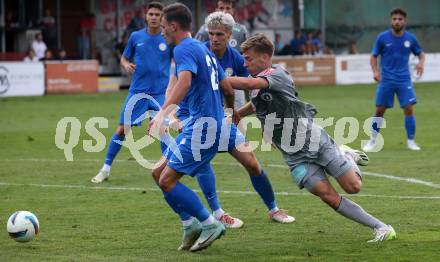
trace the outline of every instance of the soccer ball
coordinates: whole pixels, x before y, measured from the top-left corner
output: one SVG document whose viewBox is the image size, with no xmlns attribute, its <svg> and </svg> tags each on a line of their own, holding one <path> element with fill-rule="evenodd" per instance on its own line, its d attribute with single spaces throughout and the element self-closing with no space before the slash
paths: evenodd
<svg viewBox="0 0 440 262">
<path fill-rule="evenodd" d="M 7 230 L 11 238 L 18 242 L 28 242 L 34 239 L 37 234 L 38 234 L 39 230 L 39 222 L 36 216 L 30 212 L 26 211 L 17 211 L 12 214 L 8 220 L 7 225 Z"/>
</svg>

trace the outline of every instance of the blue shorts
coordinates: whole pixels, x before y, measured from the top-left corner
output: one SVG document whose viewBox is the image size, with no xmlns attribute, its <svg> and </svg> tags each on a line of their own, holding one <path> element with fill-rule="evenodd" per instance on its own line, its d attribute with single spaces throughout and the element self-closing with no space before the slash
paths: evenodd
<svg viewBox="0 0 440 262">
<path fill-rule="evenodd" d="M 383 106 L 387 108 L 392 108 L 394 104 L 394 94 L 396 94 L 398 98 L 401 109 L 411 104 L 416 104 L 416 97 L 412 82 L 402 83 L 404 84 L 400 84 L 386 83 L 382 82 L 377 86 L 376 95 L 376 106 Z"/>
<path fill-rule="evenodd" d="M 232 152 L 237 146 L 242 144 L 246 142 L 246 141 L 245 137 L 237 127 L 236 125 L 232 123 L 228 125 L 226 123 L 226 118 L 224 118 L 222 122 L 223 127 L 225 127 L 229 126 L 229 129 L 225 128 L 222 128 L 221 131 L 218 149 L 218 152 Z M 179 114 L 176 116 L 180 119 L 179 120 L 183 122 L 187 119 L 188 119 L 188 115 L 184 114 L 180 115 Z M 167 159 L 170 153 L 169 150 L 165 150 L 167 151 L 162 151 L 163 155 L 167 157 Z M 178 138 L 177 136 L 176 140 L 176 144 L 180 143 L 181 142 L 177 140 Z"/>
<path fill-rule="evenodd" d="M 228 129 L 222 129 L 222 133 L 221 133 L 218 152 L 232 152 L 236 147 L 237 146 L 242 144 L 246 142 L 246 141 L 245 137 L 237 127 L 237 126 L 233 123 L 229 125 L 229 132 L 225 131 Z M 223 124 L 225 124 L 225 121 L 223 121 Z"/>
<path fill-rule="evenodd" d="M 177 136 L 176 140 L 177 148 L 174 152 L 168 148 L 167 152 L 165 154 L 168 160 L 167 165 L 174 170 L 179 173 L 188 175 L 193 176 L 206 168 L 209 164 L 216 154 L 218 150 L 218 135 L 215 143 L 207 149 L 202 149 L 193 151 L 195 145 L 192 145 L 191 136 L 185 133 L 182 133 Z"/>
<path fill-rule="evenodd" d="M 164 102 L 165 98 L 165 94 L 155 95 L 150 95 L 143 93 L 133 93 L 129 92 L 127 96 L 121 111 L 119 124 L 122 125 L 137 126 L 141 125 L 143 120 L 145 120 L 148 115 L 153 118 L 161 108 Z M 124 116 L 127 115 L 127 118 Z"/>
</svg>

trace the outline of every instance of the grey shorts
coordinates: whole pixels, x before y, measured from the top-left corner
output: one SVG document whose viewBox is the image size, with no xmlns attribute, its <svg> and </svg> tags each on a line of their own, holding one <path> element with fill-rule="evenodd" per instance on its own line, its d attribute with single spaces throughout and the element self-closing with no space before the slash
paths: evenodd
<svg viewBox="0 0 440 262">
<path fill-rule="evenodd" d="M 353 160 L 349 158 L 340 152 L 336 144 L 332 146 L 327 148 L 320 153 L 316 161 L 308 162 L 303 162 L 296 165 L 291 169 L 291 174 L 294 181 L 298 186 L 301 189 L 305 187 L 310 191 L 314 187 L 316 183 L 322 180 L 327 180 L 327 174 L 331 176 L 336 179 L 342 176 L 352 169 L 355 169 L 357 173 L 361 176 L 361 174 Z M 326 164 L 319 160 L 326 159 Z"/>
</svg>

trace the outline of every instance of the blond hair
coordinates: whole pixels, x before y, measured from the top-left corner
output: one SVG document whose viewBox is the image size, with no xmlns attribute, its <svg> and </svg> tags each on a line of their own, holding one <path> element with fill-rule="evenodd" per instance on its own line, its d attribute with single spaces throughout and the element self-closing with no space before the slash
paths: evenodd
<svg viewBox="0 0 440 262">
<path fill-rule="evenodd" d="M 274 46 L 270 39 L 265 35 L 260 33 L 249 38 L 244 42 L 242 43 L 240 47 L 241 47 L 243 53 L 252 50 L 258 53 L 264 54 L 268 54 L 271 58 L 272 57 L 274 50 Z"/>
</svg>

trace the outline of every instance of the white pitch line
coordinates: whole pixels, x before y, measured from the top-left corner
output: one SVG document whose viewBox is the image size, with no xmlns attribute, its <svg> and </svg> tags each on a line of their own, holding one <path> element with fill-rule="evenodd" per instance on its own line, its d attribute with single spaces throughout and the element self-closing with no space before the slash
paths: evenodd
<svg viewBox="0 0 440 262">
<path fill-rule="evenodd" d="M 428 187 L 440 189 L 440 184 L 436 184 L 432 182 L 409 177 L 410 178 L 389 175 L 385 174 L 370 172 L 362 172 L 365 176 L 379 177 L 392 180 L 401 181 L 407 182 L 407 183 L 423 185 Z M 63 159 L 49 159 L 29 158 L 27 159 L 0 159 L 0 162 L 18 162 L 22 161 L 35 162 L 69 162 Z M 233 166 L 240 166 L 240 164 L 235 162 L 231 163 L 219 162 L 214 161 L 210 163 L 214 165 Z M 262 166 L 278 168 L 288 169 L 288 166 L 279 164 L 266 164 Z M 75 160 L 72 162 L 102 162 L 102 159 L 80 159 L 79 160 Z M 135 162 L 135 160 L 115 160 L 115 162 Z M 144 160 L 150 162 L 155 162 L 158 160 Z"/>
<path fill-rule="evenodd" d="M 31 183 L 27 184 L 23 183 L 16 183 L 0 182 L 0 186 L 12 186 L 23 187 L 27 186 L 31 187 L 50 188 L 78 189 L 85 190 L 106 190 L 129 191 L 141 191 L 158 192 L 162 191 L 158 188 L 151 188 L 129 187 L 122 187 L 116 186 L 112 187 L 98 186 L 71 185 L 44 184 L 39 184 Z M 344 196 L 355 197 L 387 198 L 398 199 L 410 199 L 414 200 L 419 199 L 436 200 L 440 200 L 440 196 L 399 196 L 385 195 L 363 194 L 356 194 L 354 195 L 340 194 Z M 244 191 L 222 190 L 218 190 L 217 193 L 227 194 L 242 195 L 256 195 L 256 193 L 251 191 Z M 309 193 L 281 192 L 275 192 L 276 195 L 283 196 L 315 196 Z M 194 190 L 195 192 L 200 193 L 202 192 L 199 190 Z"/>
</svg>

